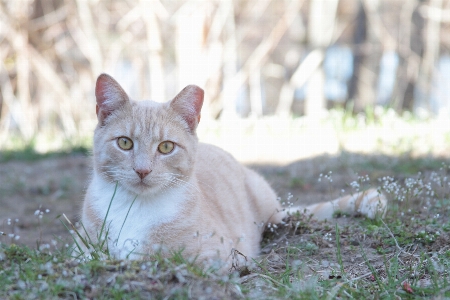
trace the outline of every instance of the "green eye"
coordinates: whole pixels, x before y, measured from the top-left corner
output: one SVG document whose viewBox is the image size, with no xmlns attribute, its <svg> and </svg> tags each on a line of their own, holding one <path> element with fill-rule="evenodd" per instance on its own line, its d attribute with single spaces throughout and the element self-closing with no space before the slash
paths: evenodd
<svg viewBox="0 0 450 300">
<path fill-rule="evenodd" d="M 158 147 L 158 151 L 163 154 L 168 154 L 173 151 L 174 147 L 174 143 L 169 141 L 165 141 L 161 143 L 160 143 Z"/>
<path fill-rule="evenodd" d="M 133 145 L 133 144 L 132 140 L 126 137 L 120 137 L 117 139 L 117 143 L 120 148 L 124 150 L 128 150 L 132 149 Z"/>
</svg>

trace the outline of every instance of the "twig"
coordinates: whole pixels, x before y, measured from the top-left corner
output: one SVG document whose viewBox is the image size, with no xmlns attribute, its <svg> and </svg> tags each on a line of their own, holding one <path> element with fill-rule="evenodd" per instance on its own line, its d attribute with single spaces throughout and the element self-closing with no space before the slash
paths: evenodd
<svg viewBox="0 0 450 300">
<path fill-rule="evenodd" d="M 258 273 L 254 273 L 252 274 L 241 278 L 240 283 L 242 283 L 254 277 L 258 277 L 257 276 L 268 280 L 277 285 L 283 287 L 287 289 L 289 289 L 289 287 L 274 279 L 269 276 L 262 274 Z"/>
<path fill-rule="evenodd" d="M 417 255 L 412 254 L 405 251 L 400 247 L 394 235 L 390 229 L 385 222 L 381 219 L 380 219 L 381 221 L 387 229 L 390 235 L 393 239 L 395 243 L 398 250 L 403 253 L 414 257 L 419 258 L 419 256 Z"/>
<path fill-rule="evenodd" d="M 370 273 L 367 273 L 363 275 L 359 276 L 355 278 L 350 279 L 349 282 L 352 282 L 357 280 L 362 279 L 371 275 L 372 275 L 372 272 L 368 272 Z"/>
</svg>

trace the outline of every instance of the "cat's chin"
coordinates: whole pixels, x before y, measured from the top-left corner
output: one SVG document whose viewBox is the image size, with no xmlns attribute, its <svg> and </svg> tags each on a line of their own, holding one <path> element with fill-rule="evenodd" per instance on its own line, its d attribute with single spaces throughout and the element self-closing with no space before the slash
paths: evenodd
<svg viewBox="0 0 450 300">
<path fill-rule="evenodd" d="M 139 195 L 150 195 L 157 194 L 159 190 L 159 188 L 154 186 L 152 186 L 143 182 L 139 182 L 137 183 L 133 183 L 126 186 L 127 189 L 133 193 Z"/>
</svg>

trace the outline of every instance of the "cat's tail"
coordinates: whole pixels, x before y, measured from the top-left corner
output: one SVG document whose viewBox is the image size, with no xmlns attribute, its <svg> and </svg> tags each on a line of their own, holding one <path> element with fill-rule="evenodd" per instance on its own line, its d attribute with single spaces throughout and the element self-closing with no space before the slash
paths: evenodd
<svg viewBox="0 0 450 300">
<path fill-rule="evenodd" d="M 332 201 L 314 204 L 304 207 L 294 207 L 284 210 L 288 214 L 292 214 L 298 211 L 313 215 L 313 218 L 320 220 L 333 218 L 337 214 L 351 215 L 359 213 L 371 219 L 378 217 L 382 217 L 386 214 L 387 204 L 388 201 L 384 195 L 375 189 L 370 189 L 365 191 L 341 197 Z"/>
</svg>

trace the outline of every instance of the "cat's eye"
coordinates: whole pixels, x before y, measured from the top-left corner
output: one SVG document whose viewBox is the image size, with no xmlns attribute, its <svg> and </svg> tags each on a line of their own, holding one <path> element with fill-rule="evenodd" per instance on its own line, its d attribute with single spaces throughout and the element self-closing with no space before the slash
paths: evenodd
<svg viewBox="0 0 450 300">
<path fill-rule="evenodd" d="M 174 147 L 174 143 L 169 141 L 165 141 L 161 143 L 160 143 L 158 147 L 158 151 L 163 154 L 168 154 L 173 151 Z"/>
<path fill-rule="evenodd" d="M 133 144 L 132 140 L 126 137 L 120 137 L 117 139 L 117 143 L 120 148 L 124 150 L 128 150 L 132 149 L 133 145 Z"/>
</svg>

